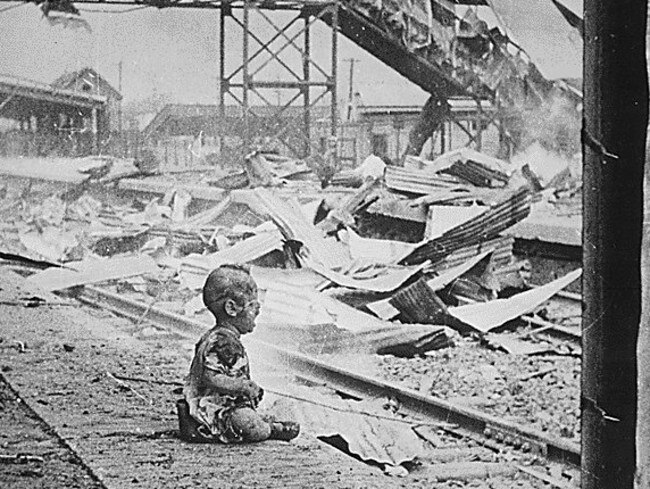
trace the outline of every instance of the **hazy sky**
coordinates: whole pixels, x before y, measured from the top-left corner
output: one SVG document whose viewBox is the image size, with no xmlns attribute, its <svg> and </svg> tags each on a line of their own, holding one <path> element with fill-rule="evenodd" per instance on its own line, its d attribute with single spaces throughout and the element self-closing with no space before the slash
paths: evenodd
<svg viewBox="0 0 650 489">
<path fill-rule="evenodd" d="M 82 18 L 92 30 L 50 24 L 36 5 L 24 3 L 0 3 L 0 36 L 2 43 L 0 54 L 0 74 L 19 76 L 49 83 L 65 72 L 91 65 L 117 88 L 119 61 L 123 65 L 122 91 L 126 101 L 142 99 L 156 92 L 170 95 L 174 101 L 186 103 L 215 103 L 218 99 L 218 72 L 219 11 L 203 9 L 157 9 L 149 7 L 114 7 L 103 5 L 78 4 Z M 537 8 L 534 15 L 519 15 L 521 0 L 488 0 L 498 15 L 492 16 L 487 8 L 482 8 L 479 15 L 492 24 L 491 16 L 503 28 L 502 22 L 508 23 L 508 33 L 522 44 L 542 71 L 549 76 L 579 76 L 581 71 L 581 41 L 561 16 L 550 0 L 525 0 L 526 5 Z M 360 92 L 365 105 L 422 105 L 428 96 L 425 92 L 339 34 L 339 101 L 346 101 L 349 84 L 349 58 L 357 58 L 354 80 L 355 90 Z M 330 51 L 330 30 L 318 21 L 312 28 L 312 57 L 329 71 Z M 241 63 L 242 45 L 239 28 L 232 21 L 227 23 L 228 59 L 226 65 L 232 69 Z M 271 64 L 258 78 L 267 80 L 288 79 Z M 577 12 L 582 13 L 582 0 L 563 0 Z M 265 21 L 254 14 L 251 20 L 257 32 L 264 27 Z M 287 16 L 281 12 L 264 12 L 281 22 Z M 300 70 L 300 58 L 288 58 Z M 274 102 L 279 94 L 266 92 Z M 258 47 L 252 42 L 251 53 Z M 463 8 L 456 13 L 462 17 Z"/>
<path fill-rule="evenodd" d="M 123 63 L 122 90 L 126 101 L 145 98 L 154 92 L 170 94 L 175 101 L 186 103 L 216 103 L 218 95 L 218 67 L 219 14 L 217 10 L 165 9 L 145 8 L 126 13 L 115 13 L 128 8 L 113 9 L 109 6 L 78 4 L 83 19 L 88 22 L 92 30 L 50 25 L 34 4 L 21 4 L 15 8 L 0 12 L 0 28 L 2 43 L 0 54 L 0 73 L 28 78 L 49 83 L 64 72 L 92 66 L 117 88 L 119 61 Z M 343 37 L 339 35 L 339 100 L 347 98 L 350 65 L 343 60 L 353 57 L 359 60 L 355 72 L 355 90 L 361 92 L 364 103 L 368 105 L 393 104 L 422 105 L 427 97 L 426 93 L 363 51 Z M 314 58 L 329 69 L 329 34 L 325 24 L 316 24 L 312 31 Z M 231 67 L 241 60 L 241 37 L 230 36 L 228 45 Z M 278 79 L 278 70 L 266 73 L 266 79 Z M 18 4 L 1 3 L 0 10 Z M 230 28 L 236 31 L 236 25 L 229 23 Z"/>
</svg>

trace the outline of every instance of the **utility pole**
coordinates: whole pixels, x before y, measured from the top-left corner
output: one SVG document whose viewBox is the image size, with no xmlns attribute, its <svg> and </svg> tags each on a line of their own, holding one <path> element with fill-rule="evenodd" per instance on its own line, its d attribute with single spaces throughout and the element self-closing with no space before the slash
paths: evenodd
<svg viewBox="0 0 650 489">
<path fill-rule="evenodd" d="M 582 134 L 583 146 L 583 346 L 581 391 L 582 489 L 632 489 L 634 485 L 636 462 L 639 455 L 638 482 L 645 476 L 645 483 L 637 488 L 648 487 L 648 432 L 648 404 L 642 404 L 637 389 L 637 378 L 649 380 L 647 371 L 639 369 L 644 363 L 637 364 L 637 336 L 648 341 L 648 324 L 641 325 L 641 252 L 643 229 L 643 186 L 646 132 L 648 117 L 648 86 L 645 50 L 647 0 L 584 0 L 584 118 Z M 639 419 L 639 454 L 635 442 L 637 415 Z M 641 355 L 649 357 L 645 350 Z"/>
<path fill-rule="evenodd" d="M 118 131 L 122 136 L 123 125 L 122 127 L 123 122 L 122 109 L 122 99 L 120 99 L 118 106 Z M 122 74 L 123 64 L 121 59 L 118 64 L 118 90 L 121 97 L 123 97 L 122 92 Z"/>
<path fill-rule="evenodd" d="M 342 61 L 350 63 L 349 85 L 348 102 L 348 108 L 346 121 L 350 121 L 352 118 L 352 113 L 354 101 L 354 67 L 355 63 L 359 61 L 358 59 L 354 58 L 348 58 Z"/>
</svg>

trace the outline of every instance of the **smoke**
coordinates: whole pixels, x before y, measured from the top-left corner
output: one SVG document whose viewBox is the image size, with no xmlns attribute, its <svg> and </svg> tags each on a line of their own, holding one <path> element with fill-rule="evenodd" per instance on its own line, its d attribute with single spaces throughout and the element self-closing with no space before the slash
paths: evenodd
<svg viewBox="0 0 650 489">
<path fill-rule="evenodd" d="M 571 160 L 555 151 L 550 151 L 544 148 L 537 140 L 523 151 L 518 153 L 512 157 L 511 161 L 515 168 L 520 169 L 526 164 L 539 180 L 542 186 L 546 188 L 551 183 L 555 177 L 568 170 L 569 176 L 576 177 Z"/>
<path fill-rule="evenodd" d="M 536 143 L 546 151 L 557 154 L 569 159 L 581 150 L 580 134 L 581 128 L 581 109 L 576 106 L 575 102 L 566 97 L 562 92 L 551 92 L 547 98 L 540 104 L 532 108 L 522 108 L 516 116 L 519 121 L 515 136 L 518 148 L 527 148 Z"/>
</svg>

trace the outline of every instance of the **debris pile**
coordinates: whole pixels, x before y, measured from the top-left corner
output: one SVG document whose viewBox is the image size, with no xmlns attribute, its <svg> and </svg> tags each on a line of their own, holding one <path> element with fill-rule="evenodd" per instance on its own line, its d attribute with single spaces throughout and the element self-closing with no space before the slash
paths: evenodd
<svg viewBox="0 0 650 489">
<path fill-rule="evenodd" d="M 209 185 L 240 177 L 244 188 L 229 188 L 217 204 L 201 201 L 182 185 L 166 190 L 162 196 L 147 198 L 138 195 L 108 202 L 86 190 L 70 201 L 70 190 L 34 203 L 27 195 L 7 195 L 21 247 L 8 246 L 5 252 L 45 260 L 63 266 L 42 272 L 29 279 L 52 292 L 79 285 L 111 281 L 116 289 L 140 293 L 154 291 L 170 300 L 154 297 L 176 312 L 198 314 L 204 309 L 197 298 L 206 275 L 223 263 L 247 263 L 253 265 L 265 296 L 260 321 L 310 326 L 329 324 L 354 333 L 426 325 L 426 333 L 395 350 L 418 355 L 437 345 L 451 344 L 438 338 L 442 327 L 451 328 L 461 333 L 487 333 L 534 310 L 556 292 L 577 278 L 579 271 L 541 289 L 526 291 L 529 264 L 516 261 L 512 253 L 513 239 L 502 234 L 529 215 L 533 195 L 530 185 L 520 185 L 526 179 L 516 178 L 507 163 L 468 149 L 449 152 L 432 161 L 409 156 L 404 167 L 378 165 L 377 157 L 370 157 L 355 174 L 365 180 L 354 188 L 334 186 L 319 192 L 313 174 L 306 163 L 256 151 L 247 157 L 240 174 L 238 170 Z M 376 216 L 425 225 L 419 239 L 379 239 L 360 224 Z M 520 292 L 509 298 L 498 298 L 505 290 Z"/>
<path fill-rule="evenodd" d="M 527 420 L 546 410 L 524 407 L 529 385 L 548 387 L 559 375 L 555 371 L 536 376 L 535 368 L 544 364 L 544 355 L 562 359 L 573 369 L 565 384 L 576 387 L 575 361 L 580 348 L 564 348 L 538 336 L 530 324 L 552 328 L 545 320 L 560 312 L 544 308 L 545 302 L 579 277 L 580 269 L 535 288 L 530 282 L 531 265 L 513 256 L 513 237 L 506 234 L 530 215 L 531 207 L 553 195 L 557 202 L 575 196 L 575 188 L 566 183 L 537 193 L 523 171 L 471 150 L 450 152 L 433 161 L 409 157 L 404 167 L 384 166 L 372 158 L 351 177 L 335 179 L 323 190 L 312 168 L 302 162 L 253 152 L 241 168 L 216 180 L 205 178 L 199 185 L 156 179 L 145 194 L 121 191 L 108 194 L 103 186 L 79 185 L 61 191 L 51 185 L 10 178 L 0 193 L 3 219 L 2 263 L 30 276 L 27 281 L 44 291 L 74 295 L 79 287 L 98 284 L 110 291 L 157 308 L 204 321 L 210 321 L 199 294 L 209 272 L 223 263 L 247 263 L 260 289 L 262 307 L 255 336 L 307 353 L 323 355 L 373 354 L 383 374 L 431 395 L 447 398 L 467 395 L 471 401 L 499 414 Z M 574 438 L 577 399 L 567 393 L 563 429 L 552 420 L 538 427 Z M 499 357 L 515 365 L 523 355 L 529 358 L 527 378 L 515 378 L 500 369 Z M 449 370 L 457 358 L 467 358 L 467 375 Z M 488 365 L 478 371 L 470 369 L 477 355 Z M 529 328 L 524 336 L 515 328 L 528 324 Z M 352 186 L 338 185 L 347 179 Z"/>
</svg>

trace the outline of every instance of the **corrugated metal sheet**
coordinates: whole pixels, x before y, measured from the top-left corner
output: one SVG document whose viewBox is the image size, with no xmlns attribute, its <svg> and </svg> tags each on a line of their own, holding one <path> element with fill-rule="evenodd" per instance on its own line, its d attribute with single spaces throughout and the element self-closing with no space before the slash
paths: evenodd
<svg viewBox="0 0 650 489">
<path fill-rule="evenodd" d="M 288 323 L 298 325 L 311 325 L 327 323 L 332 323 L 336 320 L 319 301 L 316 287 L 324 281 L 323 277 L 308 269 L 281 270 L 272 268 L 251 267 L 251 274 L 261 292 L 260 296 L 261 308 L 257 321 L 259 324 Z"/>
<path fill-rule="evenodd" d="M 482 187 L 502 187 L 507 183 L 509 179 L 508 175 L 498 171 L 490 169 L 478 162 L 471 160 L 455 163 L 449 168 L 443 171 L 444 173 L 458 177 L 474 185 Z"/>
<path fill-rule="evenodd" d="M 482 214 L 448 231 L 439 238 L 429 241 L 418 248 L 400 263 L 410 265 L 430 260 L 435 263 L 461 248 L 477 244 L 494 238 L 513 225 L 525 218 L 529 214 L 531 197 L 528 187 L 522 187 L 509 198 L 498 204 Z"/>
<path fill-rule="evenodd" d="M 453 189 L 468 190 L 467 185 L 463 184 L 462 181 L 455 177 L 436 174 L 426 171 L 405 168 L 394 166 L 387 166 L 385 170 L 385 182 L 388 188 L 395 190 L 417 194 L 425 195 L 442 191 L 448 191 Z"/>
<path fill-rule="evenodd" d="M 305 262 L 310 268 L 338 285 L 354 289 L 358 289 L 376 292 L 390 292 L 396 289 L 421 270 L 422 266 L 407 267 L 403 266 L 373 266 L 369 277 L 359 273 L 353 274 L 345 274 L 332 271 L 306 258 Z"/>
<path fill-rule="evenodd" d="M 308 256 L 330 270 L 338 270 L 347 269 L 351 262 L 349 254 L 334 241 L 325 239 L 317 228 L 307 220 L 301 209 L 300 205 L 296 199 L 285 200 L 281 198 L 272 191 L 263 187 L 252 190 L 232 192 L 231 196 L 234 201 L 248 205 L 254 211 L 270 217 L 278 227 L 286 239 L 298 241 L 302 243 L 301 255 Z"/>
<path fill-rule="evenodd" d="M 226 192 L 225 190 L 205 185 L 180 184 L 173 179 L 164 180 L 164 177 L 149 177 L 146 179 L 121 179 L 118 185 L 119 189 L 141 192 L 160 194 L 165 194 L 174 190 L 179 191 L 183 190 L 188 192 L 193 198 L 212 201 L 222 201 Z"/>
<path fill-rule="evenodd" d="M 459 277 L 471 269 L 490 253 L 490 251 L 482 252 L 476 256 L 469 259 L 465 262 L 463 264 L 448 268 L 434 278 L 427 281 L 427 284 L 434 292 L 442 289 Z"/>
<path fill-rule="evenodd" d="M 244 240 L 227 249 L 219 251 L 210 255 L 203 255 L 191 254 L 184 258 L 180 264 L 179 276 L 183 286 L 192 289 L 198 289 L 202 287 L 208 274 L 220 265 L 228 263 L 246 263 L 274 251 L 283 249 L 283 239 L 279 231 L 261 233 Z"/>
<path fill-rule="evenodd" d="M 279 420 L 280 418 L 297 420 L 306 431 L 318 437 L 330 437 L 339 436 L 346 441 L 350 452 L 359 456 L 362 460 L 395 466 L 414 459 L 423 451 L 423 443 L 409 425 L 403 422 L 397 417 L 395 421 L 384 418 L 390 417 L 388 412 L 381 409 L 382 400 L 378 400 L 373 403 L 343 400 L 333 395 L 325 395 L 312 388 L 291 386 L 291 391 L 285 393 L 301 400 L 295 400 L 284 398 L 276 400 L 271 411 Z M 284 386 L 283 391 L 288 389 Z"/>
<path fill-rule="evenodd" d="M 470 258 L 490 250 L 492 250 L 492 261 L 497 269 L 506 267 L 513 261 L 513 252 L 514 238 L 507 236 L 499 236 L 499 237 L 472 245 L 461 248 L 448 255 L 445 259 L 436 265 L 437 270 L 443 270 L 460 265 Z"/>
<path fill-rule="evenodd" d="M 263 301 L 260 319 L 270 323 L 280 321 L 301 324 L 300 318 L 305 319 L 302 323 L 307 324 L 334 323 L 340 328 L 356 333 L 361 333 L 388 328 L 390 324 L 345 304 L 323 293 L 316 291 L 314 286 L 308 284 L 311 279 L 303 278 L 303 283 L 286 283 L 287 275 L 294 272 L 258 268 L 254 267 L 252 273 L 254 278 L 265 295 Z"/>
<path fill-rule="evenodd" d="M 364 306 L 379 318 L 383 320 L 388 321 L 393 319 L 400 315 L 400 311 L 396 308 L 390 304 L 390 296 L 389 298 L 369 303 Z"/>
<path fill-rule="evenodd" d="M 389 192 L 385 192 L 380 195 L 379 199 L 368 207 L 367 212 L 371 214 L 378 214 L 395 218 L 415 222 L 426 223 L 427 211 L 425 206 L 417 205 L 413 205 L 414 200 L 405 198 L 394 193 Z M 443 190 L 440 192 L 447 195 L 451 193 Z"/>
<path fill-rule="evenodd" d="M 499 299 L 488 302 L 449 308 L 448 312 L 457 319 L 479 331 L 486 332 L 533 310 L 545 302 L 558 292 L 567 286 L 581 275 L 582 270 L 578 269 L 554 281 L 539 287 L 515 295 L 506 299 Z"/>
<path fill-rule="evenodd" d="M 367 262 L 378 264 L 395 264 L 415 249 L 418 244 L 399 241 L 364 238 L 360 236 L 351 229 L 347 229 L 351 257 L 356 260 L 363 260 Z"/>
<path fill-rule="evenodd" d="M 284 286 L 308 290 L 316 290 L 317 286 L 323 283 L 324 279 L 319 275 L 307 268 L 293 269 L 283 269 L 252 266 L 250 272 L 260 289 L 265 289 Z"/>
<path fill-rule="evenodd" d="M 340 186 L 354 188 L 358 188 L 363 184 L 363 180 L 357 171 L 353 170 L 342 170 L 334 175 L 330 181 L 330 185 L 335 186 Z"/>
<path fill-rule="evenodd" d="M 28 285 L 52 292 L 80 285 L 84 285 L 119 279 L 124 279 L 138 275 L 151 274 L 156 274 L 159 270 L 154 260 L 148 254 L 139 256 L 123 257 L 118 256 L 100 260 L 96 259 L 87 259 L 80 261 L 66 263 L 66 268 L 60 267 L 52 267 L 48 268 L 28 277 L 25 281 Z"/>
<path fill-rule="evenodd" d="M 473 205 L 469 206 L 455 205 L 429 205 L 425 230 L 425 239 L 434 239 L 439 237 L 449 230 L 476 217 L 490 208 L 487 206 L 481 206 Z"/>
<path fill-rule="evenodd" d="M 419 303 L 426 304 L 432 297 L 429 291 L 423 288 L 419 281 L 395 294 L 395 296 L 366 304 L 367 308 L 381 319 L 386 320 L 392 319 L 404 312 L 406 317 L 411 321 L 431 323 L 431 317 L 432 313 L 436 319 L 442 319 L 438 310 L 444 311 L 444 306 L 438 303 L 437 296 L 431 305 L 431 314 L 426 310 L 421 312 L 417 310 Z M 439 275 L 426 281 L 427 288 L 433 293 L 444 288 L 474 267 L 482 260 L 494 251 L 490 249 L 469 257 L 464 261 L 451 267 L 438 268 Z"/>
<path fill-rule="evenodd" d="M 427 171 L 433 171 L 455 176 L 474 185 L 484 187 L 501 187 L 508 183 L 510 172 L 506 162 L 489 156 L 469 148 L 461 148 L 456 150 L 450 151 L 442 155 L 431 162 L 423 162 Z"/>
<path fill-rule="evenodd" d="M 446 307 L 433 290 L 429 287 L 424 279 L 420 279 L 414 283 L 402 289 L 392 296 L 389 301 L 391 305 L 400 311 L 403 320 L 411 323 L 438 324 L 442 323 L 445 315 Z"/>
</svg>

